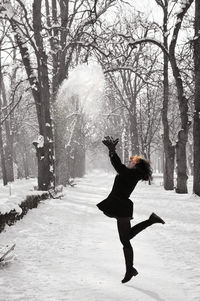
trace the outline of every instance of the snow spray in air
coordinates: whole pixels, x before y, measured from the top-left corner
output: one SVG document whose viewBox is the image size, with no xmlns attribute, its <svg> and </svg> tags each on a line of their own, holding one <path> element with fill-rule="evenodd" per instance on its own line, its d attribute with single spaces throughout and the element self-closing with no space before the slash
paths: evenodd
<svg viewBox="0 0 200 301">
<path fill-rule="evenodd" d="M 78 101 L 79 105 L 79 109 L 84 113 L 90 118 L 95 118 L 100 112 L 102 107 L 102 103 L 104 88 L 105 80 L 102 68 L 99 64 L 95 64 L 89 63 L 91 64 L 83 64 L 79 65 L 69 73 L 69 77 L 63 81 L 59 89 L 57 96 L 57 105 L 60 107 L 71 104 L 73 105 L 73 101 Z"/>
</svg>

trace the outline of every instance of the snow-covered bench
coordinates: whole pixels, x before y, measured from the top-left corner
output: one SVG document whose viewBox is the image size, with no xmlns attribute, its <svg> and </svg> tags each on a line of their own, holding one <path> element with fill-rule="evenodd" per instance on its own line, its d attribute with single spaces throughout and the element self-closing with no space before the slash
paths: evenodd
<svg viewBox="0 0 200 301">
<path fill-rule="evenodd" d="M 53 188 L 48 190 L 50 198 L 56 199 L 60 198 L 59 199 L 64 196 L 63 191 L 63 185 L 60 185 L 58 186 L 53 189 Z"/>
</svg>

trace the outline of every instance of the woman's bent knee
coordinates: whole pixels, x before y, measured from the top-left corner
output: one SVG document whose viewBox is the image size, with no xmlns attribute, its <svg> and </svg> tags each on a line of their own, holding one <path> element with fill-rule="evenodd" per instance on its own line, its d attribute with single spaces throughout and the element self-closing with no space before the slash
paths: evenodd
<svg viewBox="0 0 200 301">
<path fill-rule="evenodd" d="M 121 241 L 122 244 L 124 248 L 131 249 L 132 249 L 132 245 L 131 245 L 130 241 L 126 242 L 128 241 L 124 242 Z"/>
</svg>

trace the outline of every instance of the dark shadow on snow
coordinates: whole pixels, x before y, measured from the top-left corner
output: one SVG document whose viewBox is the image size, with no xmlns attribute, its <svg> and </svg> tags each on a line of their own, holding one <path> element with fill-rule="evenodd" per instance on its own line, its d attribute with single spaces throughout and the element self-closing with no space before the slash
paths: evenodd
<svg viewBox="0 0 200 301">
<path fill-rule="evenodd" d="M 162 298 L 156 293 L 152 291 L 139 288 L 132 285 L 125 285 L 127 286 L 135 289 L 147 295 L 148 296 L 149 296 L 154 299 L 158 301 L 167 301 Z"/>
</svg>

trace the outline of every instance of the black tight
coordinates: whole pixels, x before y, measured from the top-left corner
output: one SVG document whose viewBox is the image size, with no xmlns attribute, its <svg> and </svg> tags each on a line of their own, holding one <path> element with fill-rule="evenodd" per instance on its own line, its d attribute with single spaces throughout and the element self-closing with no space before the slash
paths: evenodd
<svg viewBox="0 0 200 301">
<path fill-rule="evenodd" d="M 130 233 L 130 239 L 131 239 L 137 235 L 139 233 L 145 229 L 153 224 L 149 219 L 148 219 L 144 221 L 139 223 L 132 227 L 131 226 Z"/>
<path fill-rule="evenodd" d="M 152 225 L 152 223 L 149 219 L 139 223 L 132 227 L 131 226 L 130 219 L 128 218 L 117 218 L 117 224 L 119 236 L 121 242 L 124 248 L 132 248 L 131 246 L 130 239 L 131 239 L 137 235 L 139 233 L 148 227 Z"/>
<path fill-rule="evenodd" d="M 130 237 L 131 226 L 130 219 L 128 218 L 118 218 L 117 220 L 117 224 L 119 236 L 121 242 L 123 246 L 123 247 L 127 248 L 131 248 Z"/>
<path fill-rule="evenodd" d="M 149 226 L 153 224 L 152 223 L 149 219 L 135 225 L 136 226 L 131 227 L 130 219 L 128 218 L 117 218 L 117 224 L 119 236 L 121 242 L 123 246 L 124 256 L 125 257 L 126 271 L 130 271 L 132 269 L 134 256 L 132 245 L 131 246 L 130 239 L 131 239 L 137 235 L 139 233 Z"/>
<path fill-rule="evenodd" d="M 134 237 L 139 233 L 148 227 L 157 222 L 164 223 L 158 216 L 152 214 L 149 219 L 146 220 L 135 225 L 135 226 L 131 227 L 130 218 L 117 218 L 117 224 L 119 236 L 121 242 L 123 246 L 124 258 L 125 258 L 126 272 L 124 279 L 122 281 L 123 283 L 128 281 L 134 276 L 138 273 L 137 272 L 133 267 L 134 255 L 132 246 L 130 242 L 130 240 Z"/>
</svg>

